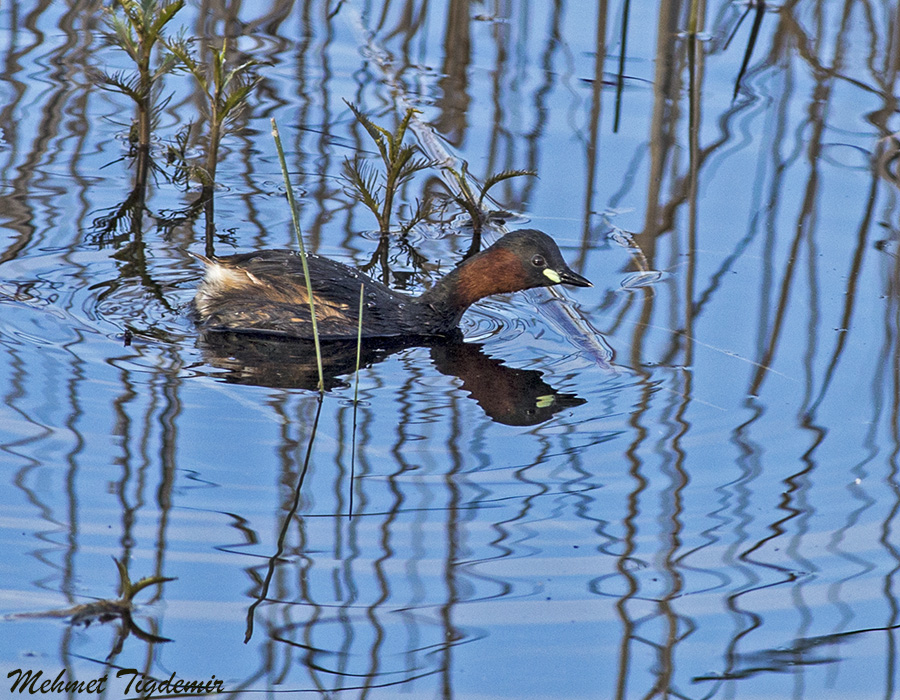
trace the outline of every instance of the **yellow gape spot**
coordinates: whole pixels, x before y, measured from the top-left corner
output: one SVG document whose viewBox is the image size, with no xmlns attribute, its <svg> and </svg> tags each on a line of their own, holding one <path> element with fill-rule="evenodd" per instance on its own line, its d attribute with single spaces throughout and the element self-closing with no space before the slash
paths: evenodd
<svg viewBox="0 0 900 700">
<path fill-rule="evenodd" d="M 542 273 L 555 284 L 559 284 L 561 282 L 561 278 L 559 274 L 554 270 L 550 268 L 545 268 Z"/>
</svg>

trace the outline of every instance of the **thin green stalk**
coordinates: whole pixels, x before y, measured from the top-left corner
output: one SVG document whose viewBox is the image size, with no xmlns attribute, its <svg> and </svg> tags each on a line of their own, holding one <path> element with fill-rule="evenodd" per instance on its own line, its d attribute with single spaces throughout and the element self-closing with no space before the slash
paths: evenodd
<svg viewBox="0 0 900 700">
<path fill-rule="evenodd" d="M 301 261 L 306 283 L 312 322 L 313 337 L 316 355 L 319 378 L 319 392 L 324 395 L 325 387 L 321 349 L 317 325 L 314 300 L 306 253 L 302 237 L 293 191 L 291 186 L 285 157 L 276 122 L 272 117 L 272 134 L 275 142 L 285 184 L 287 197 L 291 213 L 293 225 L 300 251 Z"/>
<path fill-rule="evenodd" d="M 690 6 L 688 28 L 688 33 L 695 36 L 699 32 L 700 18 L 700 4 L 699 0 L 692 0 Z"/>
<path fill-rule="evenodd" d="M 353 499 L 355 475 L 356 434 L 358 407 L 359 371 L 361 360 L 362 331 L 363 321 L 364 293 L 364 284 L 360 285 L 360 294 L 358 318 L 358 328 L 355 384 L 353 406 L 353 424 L 352 433 L 351 456 L 350 490 L 349 495 L 348 518 L 352 518 L 353 508 Z"/>
<path fill-rule="evenodd" d="M 358 320 L 357 355 L 356 356 L 356 379 L 354 395 L 354 404 L 358 403 L 359 376 L 359 372 L 361 357 L 362 331 L 363 323 L 364 289 L 364 284 L 360 284 L 360 290 Z"/>
</svg>

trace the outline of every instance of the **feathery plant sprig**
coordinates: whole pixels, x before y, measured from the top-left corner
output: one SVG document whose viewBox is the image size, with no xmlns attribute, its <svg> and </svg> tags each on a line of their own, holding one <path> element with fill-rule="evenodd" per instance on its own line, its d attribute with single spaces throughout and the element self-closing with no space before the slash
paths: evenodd
<svg viewBox="0 0 900 700">
<path fill-rule="evenodd" d="M 484 206 L 489 190 L 499 183 L 516 177 L 527 176 L 536 176 L 536 171 L 525 169 L 515 169 L 505 170 L 491 175 L 486 178 L 484 183 L 477 188 L 477 194 L 471 186 L 472 179 L 469 174 L 467 162 L 463 161 L 461 169 L 447 168 L 459 186 L 460 193 L 454 196 L 454 200 L 464 209 L 471 219 L 476 236 L 480 235 L 484 223 L 487 217 Z"/>
<path fill-rule="evenodd" d="M 204 169 L 197 168 L 194 172 L 208 196 L 214 187 L 219 148 L 222 137 L 245 104 L 252 91 L 260 79 L 252 74 L 252 69 L 260 63 L 252 58 L 235 66 L 227 66 L 227 41 L 223 40 L 220 50 L 211 47 L 211 59 L 208 63 L 197 58 L 191 47 L 192 41 L 182 32 L 177 38 L 165 41 L 165 46 L 181 67 L 191 74 L 205 97 L 209 120 L 209 141 Z"/>
<path fill-rule="evenodd" d="M 111 31 L 106 34 L 107 41 L 125 51 L 136 65 L 136 72 L 130 75 L 121 71 L 113 74 L 105 73 L 104 78 L 107 87 L 125 95 L 135 102 L 137 110 L 137 126 L 135 138 L 138 146 L 138 178 L 144 182 L 150 166 L 149 150 L 153 121 L 160 106 L 153 106 L 153 92 L 162 77 L 173 69 L 177 59 L 168 52 L 155 52 L 154 47 L 164 39 L 164 28 L 184 5 L 184 0 L 172 0 L 166 3 L 155 0 L 117 0 L 107 11 L 106 22 Z M 155 53 L 162 53 L 154 69 L 151 65 Z"/>
<path fill-rule="evenodd" d="M 418 110 L 409 108 L 393 132 L 375 123 L 351 103 L 344 100 L 357 120 L 365 129 L 376 146 L 383 165 L 383 172 L 358 156 L 352 160 L 344 160 L 344 176 L 351 186 L 348 192 L 366 206 L 374 215 L 378 223 L 380 233 L 387 235 L 390 231 L 394 196 L 400 186 L 417 172 L 432 166 L 432 162 L 425 158 L 415 156 L 418 146 L 403 143 L 411 119 Z M 427 216 L 427 207 L 418 207 L 413 216 L 421 220 Z M 412 223 L 407 223 L 406 228 L 411 227 Z"/>
</svg>

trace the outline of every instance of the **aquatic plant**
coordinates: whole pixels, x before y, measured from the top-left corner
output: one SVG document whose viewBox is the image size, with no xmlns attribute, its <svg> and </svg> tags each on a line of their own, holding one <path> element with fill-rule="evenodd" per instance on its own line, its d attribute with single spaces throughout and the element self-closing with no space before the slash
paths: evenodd
<svg viewBox="0 0 900 700">
<path fill-rule="evenodd" d="M 148 632 L 137 626 L 132 617 L 134 609 L 134 596 L 142 590 L 150 586 L 159 585 L 176 580 L 175 578 L 159 576 L 150 576 L 142 578 L 136 582 L 131 581 L 126 564 L 113 557 L 119 576 L 118 599 L 104 598 L 62 609 L 13 614 L 13 619 L 38 619 L 45 618 L 68 619 L 71 624 L 88 626 L 95 622 L 103 623 L 115 620 L 122 622 L 116 643 L 110 657 L 119 652 L 125 639 L 132 632 L 139 638 L 148 642 L 167 642 L 172 640 Z"/>
<path fill-rule="evenodd" d="M 425 158 L 415 156 L 418 146 L 403 143 L 410 121 L 417 110 L 409 108 L 393 132 L 375 123 L 350 102 L 345 101 L 357 120 L 365 129 L 376 146 L 383 165 L 383 173 L 358 155 L 353 160 L 344 159 L 344 175 L 349 184 L 348 193 L 364 204 L 374 215 L 378 223 L 380 233 L 385 236 L 390 232 L 394 197 L 399 187 L 414 174 L 431 166 L 432 162 Z M 415 223 L 428 217 L 428 206 L 426 201 L 416 207 L 410 220 L 404 223 L 404 230 L 408 231 Z"/>
<path fill-rule="evenodd" d="M 105 35 L 109 43 L 125 51 L 135 64 L 136 70 L 132 74 L 122 71 L 114 73 L 102 73 L 105 86 L 125 95 L 134 101 L 136 106 L 136 119 L 129 138 L 135 152 L 137 165 L 136 181 L 140 185 L 145 185 L 151 168 L 150 145 L 153 124 L 156 116 L 165 103 L 154 104 L 154 93 L 162 77 L 173 69 L 177 60 L 170 52 L 153 50 L 164 40 L 164 28 L 184 5 L 184 0 L 172 0 L 166 3 L 155 0 L 118 0 L 106 11 L 106 22 L 111 31 Z M 156 54 L 158 60 L 156 66 L 151 65 Z"/>
<path fill-rule="evenodd" d="M 205 100 L 205 108 L 209 122 L 208 142 L 204 167 L 192 167 L 188 173 L 202 184 L 204 197 L 210 197 L 214 188 L 220 143 L 228 128 L 245 105 L 248 98 L 259 80 L 252 70 L 260 63 L 252 58 L 234 66 L 227 66 L 227 40 L 223 41 L 220 49 L 210 47 L 211 61 L 203 61 L 196 56 L 191 46 L 195 39 L 188 38 L 182 33 L 175 39 L 164 42 L 167 48 L 177 61 L 177 67 L 185 69 L 194 78 Z"/>
<path fill-rule="evenodd" d="M 157 0 L 117 0 L 105 10 L 105 21 L 109 31 L 104 34 L 107 43 L 124 51 L 135 64 L 135 71 L 101 72 L 99 82 L 102 87 L 123 94 L 134 102 L 136 113 L 129 132 L 130 157 L 134 158 L 136 167 L 133 187 L 124 201 L 95 219 L 94 224 L 99 240 L 103 241 L 120 229 L 122 223 L 126 223 L 132 236 L 129 246 L 120 252 L 140 269 L 145 270 L 145 257 L 141 238 L 147 186 L 151 170 L 157 169 L 151 157 L 150 147 L 153 127 L 160 111 L 169 100 L 156 101 L 162 77 L 173 69 L 177 59 L 159 47 L 164 35 L 164 28 L 184 5 L 184 0 L 161 2 Z"/>
<path fill-rule="evenodd" d="M 195 40 L 188 38 L 182 33 L 176 39 L 166 41 L 167 48 L 176 59 L 179 67 L 187 71 L 194 79 L 206 101 L 204 105 L 209 126 L 206 148 L 205 164 L 201 166 L 187 164 L 182 154 L 178 167 L 188 179 L 199 181 L 202 189 L 197 203 L 204 205 L 206 216 L 206 252 L 211 255 L 214 231 L 214 191 L 220 144 L 228 128 L 244 106 L 259 79 L 252 71 L 259 61 L 251 59 L 233 66 L 228 66 L 227 55 L 227 41 L 223 40 L 220 49 L 210 47 L 211 59 L 204 62 L 194 54 L 191 45 Z"/>
<path fill-rule="evenodd" d="M 458 186 L 460 193 L 453 195 L 454 201 L 466 211 L 472 223 L 475 239 L 480 241 L 480 235 L 484 224 L 490 217 L 491 212 L 486 211 L 484 203 L 488 196 L 488 192 L 497 184 L 503 181 L 522 176 L 536 176 L 535 170 L 519 169 L 505 170 L 491 175 L 486 178 L 483 184 L 477 187 L 477 194 L 472 188 L 472 179 L 468 172 L 468 163 L 463 161 L 460 171 L 450 167 L 445 168 L 452 175 Z"/>
</svg>

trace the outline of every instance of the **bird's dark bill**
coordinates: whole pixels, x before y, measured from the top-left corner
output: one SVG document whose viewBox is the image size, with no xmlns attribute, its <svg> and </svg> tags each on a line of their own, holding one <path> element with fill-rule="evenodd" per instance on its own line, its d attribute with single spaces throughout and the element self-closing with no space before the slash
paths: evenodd
<svg viewBox="0 0 900 700">
<path fill-rule="evenodd" d="M 560 279 L 560 283 L 580 287 L 592 287 L 593 285 L 589 280 L 569 269 L 565 269 L 559 273 Z"/>
</svg>

